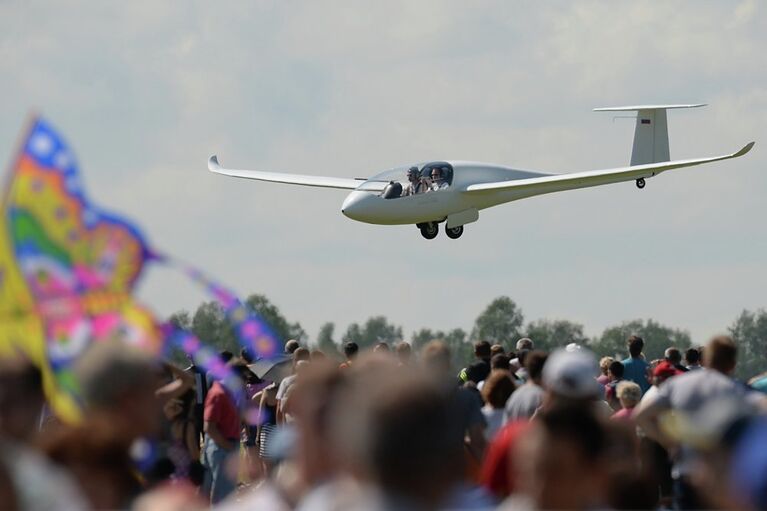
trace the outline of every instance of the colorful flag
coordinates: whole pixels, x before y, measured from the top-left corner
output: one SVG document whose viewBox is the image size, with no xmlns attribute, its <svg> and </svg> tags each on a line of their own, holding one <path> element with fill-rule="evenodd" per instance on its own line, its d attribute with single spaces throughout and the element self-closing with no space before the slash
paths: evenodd
<svg viewBox="0 0 767 511">
<path fill-rule="evenodd" d="M 222 307 L 225 315 L 232 325 L 236 337 L 241 346 L 248 349 L 259 358 L 270 358 L 275 356 L 280 352 L 279 348 L 281 344 L 276 335 L 268 323 L 258 316 L 256 312 L 246 308 L 236 295 L 208 277 L 198 269 L 185 266 L 184 271 L 191 279 L 199 284 L 206 290 L 208 294 L 215 298 Z"/>
<path fill-rule="evenodd" d="M 73 365 L 90 343 L 116 340 L 158 356 L 170 345 L 180 347 L 215 378 L 220 379 L 235 395 L 241 391 L 241 385 L 231 370 L 222 364 L 216 352 L 190 333 L 161 327 L 150 311 L 135 301 L 132 292 L 146 262 L 155 260 L 178 266 L 220 303 L 240 342 L 258 357 L 274 356 L 280 344 L 268 324 L 246 309 L 235 295 L 194 268 L 177 263 L 171 258 L 158 256 L 151 251 L 137 227 L 122 217 L 99 208 L 90 201 L 85 192 L 74 155 L 61 136 L 43 119 L 37 118 L 32 121 L 13 166 L 2 202 L 3 220 L 0 224 L 0 357 L 22 355 L 42 369 L 47 396 L 57 414 L 65 420 L 75 420 L 80 415 L 76 401 L 77 384 L 73 376 Z"/>
<path fill-rule="evenodd" d="M 45 387 L 55 411 L 65 419 L 75 419 L 78 411 L 71 394 L 77 389 L 71 373 L 73 362 L 89 343 L 116 339 L 152 353 L 161 353 L 162 338 L 152 315 L 132 299 L 133 288 L 150 253 L 139 231 L 123 218 L 98 208 L 89 201 L 80 180 L 78 166 L 72 151 L 50 125 L 40 118 L 33 120 L 12 169 L 3 201 L 3 221 L 0 228 L 0 353 L 18 352 L 26 356 L 43 370 Z"/>
</svg>

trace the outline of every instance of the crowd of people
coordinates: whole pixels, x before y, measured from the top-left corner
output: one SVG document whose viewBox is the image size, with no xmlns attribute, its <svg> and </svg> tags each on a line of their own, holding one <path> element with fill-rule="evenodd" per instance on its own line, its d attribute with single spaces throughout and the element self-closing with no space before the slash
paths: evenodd
<svg viewBox="0 0 767 511">
<path fill-rule="evenodd" d="M 353 341 L 343 345 L 343 361 L 290 340 L 285 346 L 286 364 L 259 365 L 245 349 L 237 356 L 225 351 L 220 355 L 242 386 L 240 391 L 193 365 L 183 369 L 118 344 L 94 344 L 77 363 L 72 375 L 84 413 L 77 424 L 61 424 L 47 406 L 40 371 L 22 360 L 4 360 L 0 366 L 0 509 L 172 509 L 270 510 L 607 509 L 767 509 L 767 398 L 764 374 L 747 383 L 733 379 L 738 347 L 730 337 L 716 336 L 704 348 L 668 349 L 661 360 L 647 360 L 640 336 L 627 339 L 627 358 L 597 358 L 587 347 L 569 344 L 549 353 L 535 349 L 535 339 L 520 339 L 512 348 L 481 341 L 474 343 L 475 360 L 465 368 L 452 368 L 450 350 L 444 342 L 432 341 L 416 352 L 406 341 L 362 351 Z"/>
</svg>

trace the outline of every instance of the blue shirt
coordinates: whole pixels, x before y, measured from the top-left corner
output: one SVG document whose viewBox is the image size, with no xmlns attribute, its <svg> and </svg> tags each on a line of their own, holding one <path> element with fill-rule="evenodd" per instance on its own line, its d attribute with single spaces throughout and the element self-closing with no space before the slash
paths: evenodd
<svg viewBox="0 0 767 511">
<path fill-rule="evenodd" d="M 647 375 L 647 371 L 649 364 L 644 359 L 631 357 L 621 361 L 625 368 L 623 378 L 634 382 L 640 386 L 643 394 L 649 389 L 651 385 L 648 380 Z"/>
</svg>

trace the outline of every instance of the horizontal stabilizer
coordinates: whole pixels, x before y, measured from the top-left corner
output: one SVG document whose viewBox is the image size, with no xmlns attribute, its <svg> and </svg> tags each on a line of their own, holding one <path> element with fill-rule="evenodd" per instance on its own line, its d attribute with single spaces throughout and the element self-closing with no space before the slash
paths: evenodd
<svg viewBox="0 0 767 511">
<path fill-rule="evenodd" d="M 707 106 L 707 104 L 671 104 L 667 105 L 645 105 L 629 106 L 607 107 L 596 108 L 592 111 L 631 111 L 648 110 L 669 109 L 692 108 Z"/>
</svg>

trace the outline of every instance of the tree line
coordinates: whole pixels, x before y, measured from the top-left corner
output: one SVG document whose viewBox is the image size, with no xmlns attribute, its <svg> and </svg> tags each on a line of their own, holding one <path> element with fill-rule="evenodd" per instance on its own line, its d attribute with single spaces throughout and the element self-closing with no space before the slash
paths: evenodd
<svg viewBox="0 0 767 511">
<path fill-rule="evenodd" d="M 521 308 L 508 296 L 496 297 L 480 314 L 469 331 L 459 328 L 446 331 L 422 328 L 406 337 L 401 326 L 394 325 L 384 316 L 373 316 L 361 323 L 352 323 L 338 336 L 334 323 L 328 322 L 322 325 L 316 338 L 312 340 L 298 322 L 290 322 L 266 296 L 252 293 L 245 301 L 245 306 L 265 320 L 281 340 L 295 339 L 304 344 L 315 346 L 330 356 L 340 357 L 341 346 L 348 341 L 356 342 L 362 349 L 369 348 L 380 342 L 394 343 L 406 339 L 416 351 L 431 340 L 440 339 L 447 343 L 453 355 L 454 366 L 458 368 L 467 365 L 473 359 L 473 341 L 485 340 L 493 344 L 502 344 L 506 350 L 513 349 L 517 340 L 522 337 L 529 337 L 534 340 L 536 348 L 548 351 L 573 343 L 587 346 L 600 356 L 627 357 L 628 353 L 625 342 L 630 335 L 639 335 L 645 340 L 645 355 L 648 360 L 662 358 L 665 348 L 672 346 L 684 350 L 694 345 L 688 331 L 664 325 L 651 319 L 638 319 L 628 320 L 607 328 L 598 337 L 585 336 L 583 325 L 573 321 L 558 319 L 539 319 L 526 322 Z M 756 311 L 744 310 L 725 331 L 735 339 L 739 347 L 738 377 L 745 379 L 767 369 L 767 350 L 764 342 L 767 338 L 767 311 L 760 309 Z M 187 329 L 219 350 L 239 351 L 240 347 L 220 305 L 216 302 L 203 302 L 194 312 L 180 311 L 171 315 L 170 322 L 180 327 Z M 183 356 L 176 352 L 174 358 L 179 359 Z"/>
</svg>

